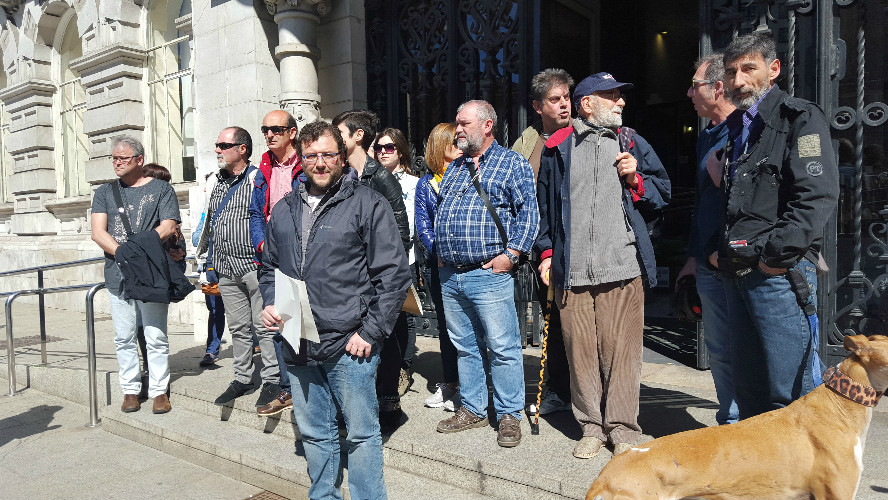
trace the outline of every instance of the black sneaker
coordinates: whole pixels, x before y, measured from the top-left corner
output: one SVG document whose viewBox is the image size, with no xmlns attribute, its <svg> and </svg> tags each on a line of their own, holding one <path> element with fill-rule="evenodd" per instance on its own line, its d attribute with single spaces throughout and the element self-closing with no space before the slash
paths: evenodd
<svg viewBox="0 0 888 500">
<path fill-rule="evenodd" d="M 218 406 L 224 406 L 232 402 L 237 398 L 247 393 L 253 388 L 253 384 L 245 384 L 235 380 L 231 382 L 227 389 L 213 403 Z"/>
<path fill-rule="evenodd" d="M 261 408 L 267 405 L 277 397 L 281 390 L 279 385 L 274 383 L 264 382 L 261 388 L 260 395 L 256 402 L 256 407 Z"/>
</svg>

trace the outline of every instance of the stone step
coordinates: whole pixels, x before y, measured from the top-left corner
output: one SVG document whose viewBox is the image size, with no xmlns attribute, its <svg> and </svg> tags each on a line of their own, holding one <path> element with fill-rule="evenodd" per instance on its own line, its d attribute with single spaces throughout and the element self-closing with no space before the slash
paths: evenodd
<svg viewBox="0 0 888 500">
<path fill-rule="evenodd" d="M 310 481 L 306 471 L 306 463 L 300 442 L 272 433 L 259 433 L 228 422 L 213 419 L 178 406 L 168 414 L 158 416 L 150 412 L 150 399 L 139 412 L 125 414 L 112 406 L 105 406 L 102 412 L 102 429 L 227 476 L 288 498 L 307 498 Z M 386 456 L 385 479 L 389 498 L 393 500 L 424 498 L 487 499 L 493 497 L 390 467 Z M 342 488 L 344 498 L 350 498 L 346 472 Z"/>
</svg>

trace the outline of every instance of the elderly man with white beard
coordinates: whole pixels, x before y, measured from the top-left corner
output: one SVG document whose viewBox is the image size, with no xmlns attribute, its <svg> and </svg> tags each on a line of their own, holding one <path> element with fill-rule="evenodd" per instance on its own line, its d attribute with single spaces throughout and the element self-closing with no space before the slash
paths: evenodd
<svg viewBox="0 0 888 500">
<path fill-rule="evenodd" d="M 576 458 L 587 459 L 596 456 L 608 440 L 613 446 L 615 455 L 630 448 L 642 433 L 638 421 L 645 285 L 656 285 L 656 263 L 646 225 L 670 200 L 670 183 L 664 167 L 650 145 L 632 129 L 622 126 L 622 112 L 625 102 L 622 91 L 632 88 L 632 84 L 617 82 L 611 74 L 602 72 L 588 77 L 578 84 L 572 97 L 579 115 L 570 126 L 556 131 L 547 141 L 541 159 L 537 190 L 541 221 L 535 249 L 541 254 L 540 275 L 545 284 L 555 287 L 555 302 L 561 313 L 563 336 L 569 362 L 573 413 L 584 433 L 572 452 Z"/>
</svg>

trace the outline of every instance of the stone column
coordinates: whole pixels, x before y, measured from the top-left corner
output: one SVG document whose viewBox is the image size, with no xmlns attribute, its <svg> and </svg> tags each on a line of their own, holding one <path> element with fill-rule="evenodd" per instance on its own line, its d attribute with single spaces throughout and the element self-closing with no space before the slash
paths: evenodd
<svg viewBox="0 0 888 500">
<path fill-rule="evenodd" d="M 14 213 L 10 218 L 10 232 L 21 235 L 36 235 L 57 234 L 59 222 L 43 207 L 46 202 L 55 198 L 57 189 L 55 166 L 53 116 L 53 101 L 56 87 L 51 80 L 51 49 L 44 45 L 35 45 L 32 57 L 19 56 L 9 69 L 9 85 L 0 92 L 0 97 L 10 115 L 10 129 L 6 145 L 13 162 L 12 173 L 9 180 L 9 189 L 14 198 Z"/>
<path fill-rule="evenodd" d="M 320 22 L 320 17 L 329 12 L 329 0 L 266 0 L 266 5 L 278 26 L 279 44 L 275 51 L 275 56 L 280 62 L 281 92 L 279 96 L 280 105 L 295 117 L 300 127 L 319 118 L 321 97 L 318 91 L 317 63 L 320 58 L 320 51 L 317 46 L 317 29 Z"/>
</svg>

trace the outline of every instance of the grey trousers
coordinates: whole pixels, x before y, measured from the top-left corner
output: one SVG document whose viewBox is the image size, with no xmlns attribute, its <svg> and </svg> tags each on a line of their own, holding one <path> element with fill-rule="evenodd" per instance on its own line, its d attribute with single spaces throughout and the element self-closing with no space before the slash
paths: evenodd
<svg viewBox="0 0 888 500">
<path fill-rule="evenodd" d="M 261 320 L 261 314 L 264 307 L 258 284 L 257 271 L 254 270 L 240 277 L 219 276 L 219 286 L 232 339 L 234 379 L 242 383 L 251 383 L 253 371 L 253 348 L 252 335 L 255 330 L 260 345 L 262 362 L 261 375 L 262 382 L 280 384 L 280 372 L 273 341 L 274 333 L 265 328 Z"/>
</svg>

